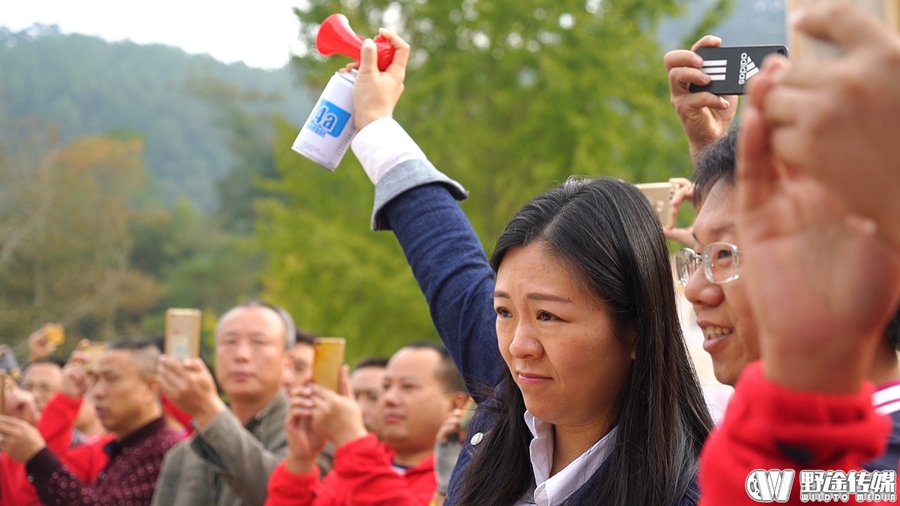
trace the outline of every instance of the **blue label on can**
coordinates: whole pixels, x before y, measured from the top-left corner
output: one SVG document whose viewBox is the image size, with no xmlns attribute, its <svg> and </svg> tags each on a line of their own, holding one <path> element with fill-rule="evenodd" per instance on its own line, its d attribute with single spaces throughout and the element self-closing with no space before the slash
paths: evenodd
<svg viewBox="0 0 900 506">
<path fill-rule="evenodd" d="M 351 117 L 351 113 L 326 100 L 321 99 L 317 105 L 315 113 L 310 117 L 305 127 L 320 137 L 330 136 L 335 137 L 339 137 Z"/>
</svg>

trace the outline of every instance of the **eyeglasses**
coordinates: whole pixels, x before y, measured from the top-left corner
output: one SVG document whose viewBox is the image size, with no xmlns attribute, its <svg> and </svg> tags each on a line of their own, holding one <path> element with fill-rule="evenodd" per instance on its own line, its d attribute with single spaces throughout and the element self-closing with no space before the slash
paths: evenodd
<svg viewBox="0 0 900 506">
<path fill-rule="evenodd" d="M 676 268 L 679 284 L 686 286 L 694 272 L 702 265 L 705 276 L 708 281 L 715 284 L 726 284 L 739 278 L 739 271 L 741 251 L 736 245 L 725 242 L 716 242 L 707 245 L 703 250 L 702 254 L 698 254 L 694 250 L 687 248 L 683 249 L 676 253 L 675 258 Z"/>
</svg>

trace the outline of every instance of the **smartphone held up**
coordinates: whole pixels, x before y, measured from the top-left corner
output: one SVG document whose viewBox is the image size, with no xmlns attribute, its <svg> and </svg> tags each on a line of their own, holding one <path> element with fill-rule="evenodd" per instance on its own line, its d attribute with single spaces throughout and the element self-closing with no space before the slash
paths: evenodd
<svg viewBox="0 0 900 506">
<path fill-rule="evenodd" d="M 177 360 L 184 360 L 199 357 L 200 341 L 201 313 L 199 309 L 187 309 L 171 308 L 166 311 L 165 330 L 165 354 Z"/>
<path fill-rule="evenodd" d="M 642 183 L 634 185 L 649 198 L 657 212 L 661 224 L 664 228 L 668 228 L 672 226 L 670 212 L 670 203 L 675 191 L 675 184 L 668 182 L 663 182 L 659 183 Z"/>
<path fill-rule="evenodd" d="M 49 343 L 57 347 L 62 346 L 65 342 L 66 336 L 64 326 L 57 324 L 47 324 L 44 328 L 45 334 Z"/>
<path fill-rule="evenodd" d="M 344 338 L 315 338 L 314 345 L 313 378 L 314 382 L 336 392 L 338 391 L 339 377 L 341 368 L 344 363 L 344 358 L 346 342 Z"/>
<path fill-rule="evenodd" d="M 759 72 L 765 58 L 772 54 L 779 54 L 783 56 L 788 56 L 788 48 L 782 45 L 760 45 L 758 46 L 709 47 L 698 48 L 695 52 L 703 58 L 703 66 L 701 70 L 711 78 L 710 84 L 704 86 L 690 85 L 691 93 L 708 92 L 718 95 L 744 95 L 748 81 Z"/>
<path fill-rule="evenodd" d="M 104 351 L 107 343 L 103 342 L 91 342 L 81 350 L 87 355 L 87 360 L 84 366 L 86 371 L 91 372 L 95 371 L 99 362 L 100 358 Z"/>
</svg>

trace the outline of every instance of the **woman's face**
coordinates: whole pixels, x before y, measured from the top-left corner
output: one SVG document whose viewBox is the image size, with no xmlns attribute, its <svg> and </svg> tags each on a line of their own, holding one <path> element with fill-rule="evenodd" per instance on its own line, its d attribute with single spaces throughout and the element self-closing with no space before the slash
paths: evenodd
<svg viewBox="0 0 900 506">
<path fill-rule="evenodd" d="M 499 349 L 523 395 L 526 407 L 535 417 L 559 426 L 575 428 L 610 423 L 615 416 L 615 403 L 628 374 L 633 360 L 631 339 L 619 339 L 604 303 L 585 293 L 567 266 L 552 256 L 543 243 L 536 242 L 524 247 L 513 248 L 507 253 L 498 270 L 494 301 Z"/>
</svg>

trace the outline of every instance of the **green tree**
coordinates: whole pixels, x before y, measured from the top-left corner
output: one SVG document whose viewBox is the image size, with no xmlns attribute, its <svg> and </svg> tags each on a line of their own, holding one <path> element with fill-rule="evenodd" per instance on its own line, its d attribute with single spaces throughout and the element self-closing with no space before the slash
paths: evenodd
<svg viewBox="0 0 900 506">
<path fill-rule="evenodd" d="M 21 138 L 5 140 L 16 145 L 5 149 L 0 164 L 0 285 L 0 333 L 7 342 L 17 343 L 43 322 L 56 321 L 66 325 L 73 337 L 86 336 L 92 339 L 109 339 L 134 329 L 139 316 L 155 305 L 161 295 L 161 288 L 153 278 L 131 268 L 127 259 L 131 243 L 128 226 L 131 215 L 130 201 L 144 180 L 144 170 L 142 160 L 143 142 L 140 138 L 81 137 L 60 149 L 47 148 L 41 141 L 53 138 L 26 128 Z"/>
<path fill-rule="evenodd" d="M 216 317 L 229 308 L 242 301 L 259 296 L 261 285 L 260 281 L 261 259 L 254 242 L 250 238 L 223 230 L 218 219 L 209 214 L 196 210 L 185 196 L 175 202 L 171 210 L 156 208 L 140 210 L 131 222 L 133 245 L 129 258 L 132 266 L 148 276 L 158 279 L 164 290 L 157 304 L 140 317 L 141 331 L 149 336 L 164 332 L 164 312 L 169 307 L 199 308 L 204 312 L 204 322 L 211 318 L 214 324 Z M 203 356 L 211 358 L 212 351 L 211 330 L 204 325 Z"/>
<path fill-rule="evenodd" d="M 269 97 L 274 100 L 255 103 L 254 113 L 277 111 L 298 121 L 311 98 L 305 90 L 292 87 L 292 73 L 287 69 L 269 71 L 219 62 L 207 55 L 188 55 L 181 49 L 159 45 L 140 45 L 126 41 L 111 43 L 96 37 L 61 33 L 58 27 L 43 25 L 16 32 L 0 27 L 0 101 L 11 117 L 21 119 L 32 116 L 44 123 L 58 126 L 60 138 L 64 143 L 80 136 L 122 128 L 139 130 L 147 139 L 144 160 L 160 200 L 170 207 L 181 195 L 187 195 L 198 208 L 210 212 L 217 208 L 216 182 L 228 174 L 233 164 L 227 131 L 216 128 L 215 122 L 220 104 L 206 98 L 219 92 L 216 87 L 197 88 L 196 83 L 219 81 Z"/>
<path fill-rule="evenodd" d="M 197 77 L 188 81 L 187 88 L 189 95 L 209 102 L 216 107 L 216 125 L 228 135 L 228 149 L 234 161 L 231 171 L 217 183 L 218 205 L 217 216 L 226 230 L 246 235 L 251 233 L 254 222 L 257 218 L 254 201 L 269 195 L 257 184 L 260 178 L 274 179 L 279 177 L 275 164 L 272 141 L 273 134 L 272 129 L 271 113 L 260 109 L 264 106 L 270 106 L 281 100 L 277 94 L 266 94 L 253 90 L 247 90 L 239 85 L 210 77 Z"/>
<path fill-rule="evenodd" d="M 289 150 L 298 128 L 283 120 L 276 122 L 277 144 L 275 158 L 283 179 L 269 184 L 271 190 L 279 192 L 279 198 L 270 198 L 259 203 L 260 219 L 255 230 L 259 246 L 268 256 L 264 279 L 266 298 L 287 308 L 295 319 L 298 326 L 320 334 L 348 338 L 348 361 L 352 362 L 365 355 L 390 353 L 408 340 L 437 339 L 424 299 L 410 275 L 401 250 L 390 234 L 372 234 L 368 227 L 372 201 L 372 185 L 360 168 L 345 167 L 333 174 Z"/>
<path fill-rule="evenodd" d="M 311 0 L 306 11 L 297 11 L 301 24 L 300 42 L 312 49 L 319 22 L 332 12 L 344 12 L 359 33 L 372 36 L 380 25 L 397 28 L 414 49 L 405 93 L 395 114 L 438 167 L 463 182 L 472 193 L 472 202 L 466 205 L 475 226 L 484 239 L 491 240 L 525 199 L 574 174 L 609 175 L 635 181 L 654 181 L 689 173 L 690 165 L 677 121 L 671 113 L 661 51 L 654 35 L 656 24 L 662 17 L 676 13 L 682 3 L 675 0 L 559 1 L 466 0 L 449 2 Z M 347 59 L 297 58 L 297 63 L 311 80 L 321 81 Z"/>
</svg>

